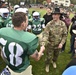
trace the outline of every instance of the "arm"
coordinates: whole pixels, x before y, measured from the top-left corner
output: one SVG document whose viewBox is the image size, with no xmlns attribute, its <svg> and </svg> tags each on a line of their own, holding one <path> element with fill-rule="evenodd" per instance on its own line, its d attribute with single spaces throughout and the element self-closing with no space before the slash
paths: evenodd
<svg viewBox="0 0 76 75">
<path fill-rule="evenodd" d="M 32 36 L 30 37 L 34 39 L 30 41 L 32 42 L 29 42 L 28 44 L 28 48 L 27 55 L 30 56 L 37 61 L 40 60 L 41 57 L 43 52 L 44 52 L 45 48 L 46 47 L 42 46 L 40 47 L 40 51 L 38 53 L 37 49 L 39 44 L 38 43 L 39 39 L 38 41 L 38 37 L 34 36 Z"/>
<path fill-rule="evenodd" d="M 62 47 L 65 42 L 67 38 L 67 26 L 66 28 L 65 23 L 63 23 L 63 30 L 62 39 L 58 47 L 58 48 L 62 48 Z"/>
<path fill-rule="evenodd" d="M 74 23 L 74 16 L 71 20 L 72 23 Z"/>
<path fill-rule="evenodd" d="M 31 32 L 31 25 L 28 25 L 27 27 L 27 31 L 30 32 Z"/>
<path fill-rule="evenodd" d="M 32 19 L 29 19 L 28 22 L 27 31 L 30 32 L 31 32 L 32 28 Z"/>
<path fill-rule="evenodd" d="M 44 46 L 41 46 L 40 49 L 39 53 L 37 50 L 31 55 L 30 55 L 33 59 L 37 61 L 40 60 L 41 57 L 43 52 L 44 52 L 45 48 Z"/>
<path fill-rule="evenodd" d="M 32 23 L 30 22 L 29 22 L 27 27 L 27 31 L 30 32 L 31 32 L 32 27 Z"/>
<path fill-rule="evenodd" d="M 45 28 L 45 22 L 44 17 L 41 23 L 43 31 Z"/>
<path fill-rule="evenodd" d="M 72 35 L 72 26 L 71 24 L 70 31 L 70 35 Z"/>
</svg>

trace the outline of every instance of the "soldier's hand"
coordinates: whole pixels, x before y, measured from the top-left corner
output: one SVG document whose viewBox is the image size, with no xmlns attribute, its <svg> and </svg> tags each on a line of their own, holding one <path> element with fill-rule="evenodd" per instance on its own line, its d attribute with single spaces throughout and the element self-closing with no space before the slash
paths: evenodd
<svg viewBox="0 0 76 75">
<path fill-rule="evenodd" d="M 63 45 L 60 43 L 58 47 L 58 48 L 62 48 Z"/>
<path fill-rule="evenodd" d="M 43 53 L 45 50 L 45 46 L 41 46 L 41 48 L 40 48 L 42 51 Z"/>
</svg>

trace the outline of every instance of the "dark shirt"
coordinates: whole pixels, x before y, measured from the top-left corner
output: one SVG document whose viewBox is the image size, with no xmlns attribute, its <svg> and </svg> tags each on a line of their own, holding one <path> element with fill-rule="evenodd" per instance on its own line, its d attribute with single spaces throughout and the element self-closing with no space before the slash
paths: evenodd
<svg viewBox="0 0 76 75">
<path fill-rule="evenodd" d="M 68 17 L 64 17 L 66 18 L 62 20 L 64 21 L 67 28 L 67 30 L 68 30 L 71 23 L 71 19 Z"/>
<path fill-rule="evenodd" d="M 74 16 L 71 21 L 72 21 L 72 25 L 73 24 L 76 22 L 76 16 Z"/>
<path fill-rule="evenodd" d="M 72 30 L 76 30 L 76 25 L 74 24 L 72 24 L 70 30 L 70 34 L 72 35 L 76 35 L 76 34 L 73 33 Z"/>
<path fill-rule="evenodd" d="M 73 58 L 68 64 L 65 69 L 66 69 L 72 66 L 76 66 L 76 58 Z"/>
<path fill-rule="evenodd" d="M 47 16 L 47 12 L 43 17 L 45 20 L 45 25 L 50 21 L 53 19 L 52 16 L 52 14 L 48 15 Z"/>
</svg>

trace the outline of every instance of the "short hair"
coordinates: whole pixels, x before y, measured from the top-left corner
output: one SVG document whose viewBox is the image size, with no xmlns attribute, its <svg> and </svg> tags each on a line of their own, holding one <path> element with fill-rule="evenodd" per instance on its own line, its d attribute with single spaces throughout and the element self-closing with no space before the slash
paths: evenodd
<svg viewBox="0 0 76 75">
<path fill-rule="evenodd" d="M 0 0 L 0 8 L 2 8 L 2 5 L 5 4 L 5 1 L 2 1 Z"/>
<path fill-rule="evenodd" d="M 52 9 L 52 7 L 48 6 L 47 9 L 48 7 L 51 11 Z"/>
<path fill-rule="evenodd" d="M 15 28 L 16 27 L 20 27 L 21 25 L 21 23 L 26 22 L 26 14 L 22 12 L 18 12 L 14 13 L 14 15 L 12 17 L 12 22 Z"/>
</svg>

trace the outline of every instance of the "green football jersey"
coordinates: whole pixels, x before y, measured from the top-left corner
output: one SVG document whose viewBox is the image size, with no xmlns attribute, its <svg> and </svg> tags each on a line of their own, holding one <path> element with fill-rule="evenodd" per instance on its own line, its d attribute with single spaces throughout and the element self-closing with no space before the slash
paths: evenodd
<svg viewBox="0 0 76 75">
<path fill-rule="evenodd" d="M 1 15 L 0 18 L 0 28 L 2 28 L 3 21 Z"/>
<path fill-rule="evenodd" d="M 0 18 L 0 28 L 2 28 L 8 26 L 12 27 L 12 22 L 11 17 L 9 17 L 5 19 L 1 17 Z"/>
<path fill-rule="evenodd" d="M 40 34 L 45 27 L 45 23 L 44 25 L 45 22 L 43 18 L 41 18 L 38 20 L 29 19 L 29 22 L 28 29 L 30 25 L 32 32 L 33 33 L 37 35 Z"/>
<path fill-rule="evenodd" d="M 21 72 L 25 70 L 30 64 L 29 56 L 33 54 L 38 46 L 38 39 L 34 34 L 27 32 L 15 30 L 13 28 L 7 27 L 9 28 L 1 28 L 0 31 L 0 46 L 2 46 L 2 51 L 4 56 L 7 60 L 8 62 L 5 63 L 14 71 L 17 72 Z"/>
<path fill-rule="evenodd" d="M 11 19 L 7 22 L 6 27 L 13 27 L 12 20 Z"/>
<path fill-rule="evenodd" d="M 31 17 L 30 13 L 29 15 L 28 13 L 28 19 L 32 18 Z"/>
<path fill-rule="evenodd" d="M 12 18 L 10 17 L 6 18 L 8 19 L 4 19 L 4 27 L 8 26 L 7 25 L 11 26 L 12 24 Z"/>
</svg>

